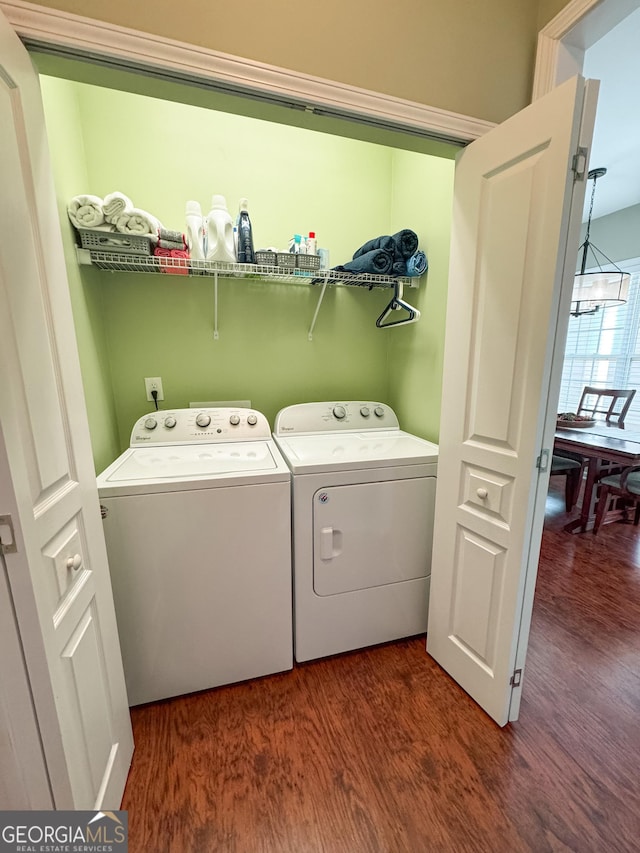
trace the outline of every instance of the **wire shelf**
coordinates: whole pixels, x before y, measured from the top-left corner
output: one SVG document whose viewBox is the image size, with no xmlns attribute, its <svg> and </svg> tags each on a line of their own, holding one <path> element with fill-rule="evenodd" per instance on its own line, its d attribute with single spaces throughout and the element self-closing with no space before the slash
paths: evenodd
<svg viewBox="0 0 640 853">
<path fill-rule="evenodd" d="M 226 263 L 191 259 L 154 256 L 140 256 L 82 249 L 78 249 L 78 258 L 81 263 L 88 263 L 102 270 L 114 271 L 211 277 L 212 276 L 259 279 L 302 284 L 338 284 L 369 288 L 389 288 L 399 283 L 407 287 L 418 287 L 418 278 L 367 274 L 349 274 L 332 270 L 313 270 L 280 268 L 269 265 Z"/>
</svg>

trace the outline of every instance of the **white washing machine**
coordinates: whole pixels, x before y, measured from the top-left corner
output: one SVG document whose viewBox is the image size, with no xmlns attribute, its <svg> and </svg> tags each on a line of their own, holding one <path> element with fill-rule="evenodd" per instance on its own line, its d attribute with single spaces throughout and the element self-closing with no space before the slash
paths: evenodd
<svg viewBox="0 0 640 853">
<path fill-rule="evenodd" d="M 253 410 L 234 408 L 166 410 L 139 418 L 134 426 L 129 448 L 97 478 L 129 700 L 134 705 L 291 669 L 293 664 L 292 634 L 290 473 L 274 442 L 265 416 Z"/>
<path fill-rule="evenodd" d="M 389 407 L 375 402 L 323 402 L 293 405 L 278 412 L 273 435 L 293 474 L 294 649 L 296 661 L 304 661 L 426 632 L 427 622 L 438 446 L 400 430 L 397 417 Z"/>
</svg>

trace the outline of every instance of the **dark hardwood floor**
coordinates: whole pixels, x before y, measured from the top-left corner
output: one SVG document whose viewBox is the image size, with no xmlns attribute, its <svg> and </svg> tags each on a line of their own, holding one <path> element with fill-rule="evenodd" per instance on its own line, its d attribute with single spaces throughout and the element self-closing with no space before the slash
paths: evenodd
<svg viewBox="0 0 640 853">
<path fill-rule="evenodd" d="M 520 720 L 500 730 L 426 654 L 422 637 L 296 667 L 293 672 L 131 710 L 136 750 L 122 808 L 129 810 L 130 851 L 156 853 L 374 853 L 566 851 L 640 851 L 640 532 L 632 526 L 619 524 L 603 526 L 598 536 L 564 534 L 563 496 L 553 491 L 549 497 Z"/>
</svg>

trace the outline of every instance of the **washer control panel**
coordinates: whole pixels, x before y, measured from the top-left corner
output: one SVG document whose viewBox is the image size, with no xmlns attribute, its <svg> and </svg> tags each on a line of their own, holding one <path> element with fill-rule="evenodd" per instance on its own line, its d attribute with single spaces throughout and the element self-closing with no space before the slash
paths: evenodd
<svg viewBox="0 0 640 853">
<path fill-rule="evenodd" d="M 275 418 L 274 434 L 279 435 L 350 431 L 381 430 L 399 429 L 399 423 L 394 411 L 384 403 L 365 401 L 338 401 L 298 404 L 282 409 Z"/>
<path fill-rule="evenodd" d="M 191 408 L 166 411 L 158 411 L 143 415 L 134 425 L 131 435 L 130 446 L 204 443 L 231 441 L 267 440 L 271 438 L 270 425 L 263 414 L 252 409 L 251 408 Z"/>
</svg>

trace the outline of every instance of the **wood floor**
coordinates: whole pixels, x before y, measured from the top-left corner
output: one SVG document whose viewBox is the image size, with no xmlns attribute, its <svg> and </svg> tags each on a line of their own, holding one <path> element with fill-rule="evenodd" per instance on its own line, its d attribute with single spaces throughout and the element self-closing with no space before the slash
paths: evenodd
<svg viewBox="0 0 640 853">
<path fill-rule="evenodd" d="M 561 494 L 550 494 L 520 719 L 500 730 L 426 654 L 422 637 L 300 666 L 289 673 L 132 710 L 136 751 L 123 805 L 129 811 L 130 853 L 379 853 L 481 853 L 565 851 L 612 853 L 640 850 L 640 532 L 629 524 L 604 526 L 597 536 L 564 534 Z"/>
</svg>

